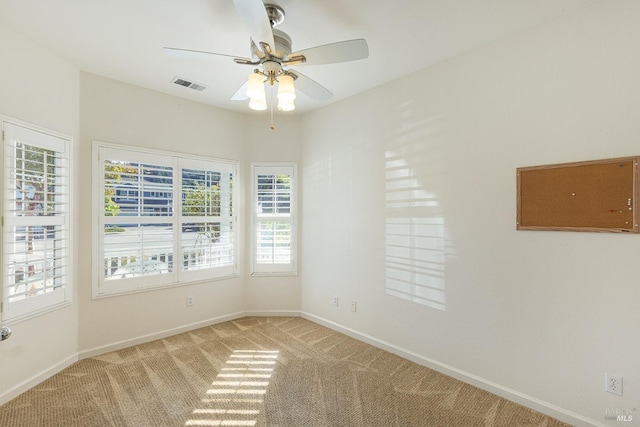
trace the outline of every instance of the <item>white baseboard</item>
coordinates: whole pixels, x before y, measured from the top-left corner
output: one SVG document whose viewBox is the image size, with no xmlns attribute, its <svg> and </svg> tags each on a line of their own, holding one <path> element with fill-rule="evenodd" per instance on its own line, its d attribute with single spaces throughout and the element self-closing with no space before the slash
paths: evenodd
<svg viewBox="0 0 640 427">
<path fill-rule="evenodd" d="M 301 312 L 298 310 L 251 310 L 246 312 L 246 316 L 257 317 L 301 317 Z"/>
<path fill-rule="evenodd" d="M 78 361 L 83 359 L 100 355 L 106 353 L 164 338 L 181 333 L 216 324 L 249 316 L 281 316 L 300 317 L 300 311 L 274 310 L 260 311 L 238 312 L 201 321 L 121 341 L 81 351 L 37 374 L 0 395 L 0 405 L 4 404 L 56 374 Z"/>
<path fill-rule="evenodd" d="M 606 425 L 578 414 L 525 394 L 432 359 L 394 345 L 374 337 L 306 312 L 291 310 L 256 310 L 229 314 L 134 338 L 82 351 L 37 374 L 9 390 L 0 396 L 0 406 L 66 368 L 79 360 L 132 346 L 141 344 L 207 326 L 248 316 L 293 317 L 301 317 L 342 333 L 351 337 L 392 353 L 411 361 L 462 381 L 539 412 L 576 426 L 586 426 L 607 427 Z"/>
<path fill-rule="evenodd" d="M 0 396 L 0 406 L 15 398 L 21 394 L 36 386 L 47 379 L 70 366 L 79 360 L 78 355 L 75 354 L 56 364 L 48 368 L 17 385 L 1 395 Z"/>
<path fill-rule="evenodd" d="M 232 320 L 235 320 L 247 316 L 247 313 L 243 311 L 213 318 L 153 333 L 101 346 L 79 352 L 79 360 L 95 356 L 133 346 L 142 344 L 200 328 Z"/>
<path fill-rule="evenodd" d="M 346 335 L 397 355 L 418 364 L 429 368 L 514 402 L 564 422 L 577 426 L 586 426 L 607 427 L 606 425 L 581 415 L 501 385 L 416 353 L 399 347 L 374 337 L 343 326 L 339 324 L 303 311 L 300 313 L 301 317 L 342 333 Z"/>
</svg>

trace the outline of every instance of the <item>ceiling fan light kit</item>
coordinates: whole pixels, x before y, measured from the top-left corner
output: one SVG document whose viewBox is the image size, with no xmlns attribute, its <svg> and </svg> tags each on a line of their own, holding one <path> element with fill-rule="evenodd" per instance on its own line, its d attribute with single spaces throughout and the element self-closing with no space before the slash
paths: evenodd
<svg viewBox="0 0 640 427">
<path fill-rule="evenodd" d="M 249 75 L 247 86 L 246 94 L 249 99 L 249 106 L 251 109 L 260 111 L 267 109 L 266 96 L 264 86 L 264 81 L 262 75 L 258 73 L 253 73 Z"/>
<path fill-rule="evenodd" d="M 333 95 L 327 88 L 298 72 L 287 67 L 298 65 L 315 65 L 345 62 L 368 58 L 369 53 L 367 44 L 365 39 L 348 40 L 310 48 L 292 53 L 292 41 L 290 36 L 283 31 L 273 28 L 284 21 L 285 13 L 280 6 L 273 4 L 263 4 L 262 0 L 232 0 L 250 35 L 250 48 L 251 58 L 233 58 L 237 64 L 259 66 L 249 76 L 248 81 L 232 96 L 233 100 L 249 100 L 249 108 L 261 111 L 267 109 L 265 83 L 271 86 L 271 95 L 277 82 L 278 111 L 291 111 L 295 109 L 296 89 L 318 102 L 326 101 Z M 213 55 L 230 56 L 225 54 L 164 47 L 165 54 L 198 57 L 205 55 Z M 273 98 L 270 111 L 273 117 Z"/>
<path fill-rule="evenodd" d="M 296 96 L 294 84 L 294 79 L 289 75 L 285 74 L 280 77 L 278 87 L 277 97 L 279 102 L 278 105 L 278 110 L 283 111 L 291 111 L 295 109 L 294 100 Z"/>
</svg>

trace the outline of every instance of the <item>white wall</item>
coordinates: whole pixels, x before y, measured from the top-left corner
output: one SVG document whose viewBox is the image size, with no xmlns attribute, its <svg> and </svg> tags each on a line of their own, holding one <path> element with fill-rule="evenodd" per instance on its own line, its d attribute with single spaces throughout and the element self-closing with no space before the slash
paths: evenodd
<svg viewBox="0 0 640 427">
<path fill-rule="evenodd" d="M 241 115 L 86 73 L 81 73 L 81 143 L 79 148 L 80 174 L 85 178 L 81 184 L 80 193 L 87 195 L 86 203 L 81 204 L 78 226 L 81 247 L 92 248 L 91 195 L 91 148 L 93 140 L 241 161 L 244 149 Z M 94 299 L 91 295 L 91 250 L 80 253 L 80 278 L 83 284 L 80 290 L 80 352 L 100 352 L 115 343 L 128 342 L 159 333 L 244 313 L 244 277 L 145 292 L 131 295 Z M 194 296 L 194 306 L 186 307 L 186 295 Z M 240 237 L 245 234 L 244 225 L 238 232 Z M 240 182 L 239 188 L 242 192 L 245 184 Z M 240 259 L 240 268 L 244 268 L 244 260 Z"/>
<path fill-rule="evenodd" d="M 640 320 L 640 235 L 515 231 L 516 167 L 635 155 L 640 154 L 640 110 L 639 1 L 612 1 L 594 4 L 576 14 L 442 63 L 304 117 L 303 183 L 304 201 L 302 307 L 305 314 L 393 346 L 466 379 L 576 423 L 603 423 L 606 408 L 636 408 L 640 397 L 640 342 L 637 331 Z M 426 306 L 387 294 L 388 258 L 398 245 L 414 246 L 413 263 L 430 260 L 423 276 L 408 279 L 435 287 L 434 296 L 445 296 L 444 307 Z M 624 376 L 624 398 L 604 393 L 604 372 Z M 405 207 L 393 199 L 399 184 L 407 190 Z M 405 219 L 413 221 L 414 229 L 389 226 Z M 329 303 L 334 294 L 341 299 L 337 309 Z M 395 172 L 407 174 L 406 180 L 392 180 Z M 357 313 L 350 312 L 350 300 L 357 300 Z M 398 241 L 390 232 L 406 234 L 406 239 Z"/>
<path fill-rule="evenodd" d="M 0 68 L 0 114 L 31 123 L 69 136 L 74 139 L 74 146 L 78 145 L 79 111 L 78 99 L 79 87 L 79 72 L 73 67 L 37 47 L 7 27 L 0 25 L 0 57 L 2 61 Z M 8 324 L 14 332 L 9 340 L 0 343 L 0 402 L 15 395 L 23 385 L 35 378 L 43 379 L 40 375 L 74 360 L 77 349 L 77 297 L 71 305 L 30 320 Z M 75 280 L 74 284 L 76 292 L 79 284 Z"/>
<path fill-rule="evenodd" d="M 270 130 L 270 118 L 268 113 L 249 114 L 245 118 L 244 131 L 245 148 L 243 176 L 244 182 L 250 185 L 251 179 L 251 162 L 297 162 L 299 167 L 298 172 L 300 176 L 301 167 L 300 163 L 302 156 L 302 125 L 300 116 L 289 114 L 275 113 L 274 118 L 275 130 Z M 246 262 L 245 267 L 245 291 L 244 301 L 247 312 L 251 314 L 279 315 L 284 314 L 298 314 L 301 306 L 301 287 L 299 275 L 274 277 L 256 276 L 250 276 L 251 245 L 252 234 L 247 232 L 245 240 L 244 251 Z M 246 225 L 251 224 L 251 192 L 248 186 L 245 196 L 246 202 Z M 301 206 L 300 200 L 298 204 L 300 210 Z M 300 215 L 297 220 L 301 223 Z"/>
</svg>

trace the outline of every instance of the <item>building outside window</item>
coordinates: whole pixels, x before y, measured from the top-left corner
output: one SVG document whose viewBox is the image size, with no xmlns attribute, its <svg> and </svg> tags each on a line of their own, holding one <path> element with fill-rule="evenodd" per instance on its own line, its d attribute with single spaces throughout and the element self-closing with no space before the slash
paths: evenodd
<svg viewBox="0 0 640 427">
<path fill-rule="evenodd" d="M 94 285 L 94 297 L 104 296 L 229 277 L 237 274 L 236 222 L 234 182 L 237 168 L 237 162 L 212 159 L 195 158 L 185 155 L 133 148 L 94 142 L 94 167 L 99 173 L 95 180 L 94 194 L 105 196 L 96 198 L 94 210 L 97 214 L 95 236 L 97 242 L 94 269 L 97 279 Z"/>
</svg>

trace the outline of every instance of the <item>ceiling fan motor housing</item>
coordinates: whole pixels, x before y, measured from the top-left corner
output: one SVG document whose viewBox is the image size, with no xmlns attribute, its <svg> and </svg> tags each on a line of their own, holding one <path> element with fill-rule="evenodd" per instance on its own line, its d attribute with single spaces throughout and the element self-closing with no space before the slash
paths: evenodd
<svg viewBox="0 0 640 427">
<path fill-rule="evenodd" d="M 280 30 L 273 29 L 273 34 L 275 46 L 275 51 L 276 49 L 275 55 L 280 58 L 283 58 L 291 53 L 292 40 L 286 33 Z"/>
<path fill-rule="evenodd" d="M 284 21 L 285 13 L 283 9 L 279 6 L 274 4 L 265 4 L 265 7 L 270 24 L 271 24 L 274 41 L 275 52 L 271 52 L 278 58 L 282 59 L 291 52 L 292 39 L 284 32 L 274 28 L 276 26 L 280 24 Z"/>
<path fill-rule="evenodd" d="M 280 59 L 285 59 L 291 53 L 292 49 L 292 41 L 290 37 L 284 32 L 280 30 L 273 29 L 273 35 L 275 47 L 275 51 L 271 54 Z M 251 41 L 251 51 L 253 59 L 261 58 L 263 55 L 259 47 L 255 46 L 257 45 Z"/>
</svg>

